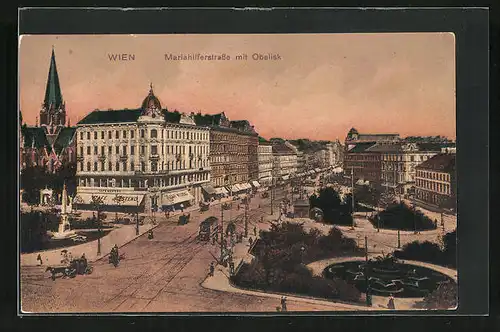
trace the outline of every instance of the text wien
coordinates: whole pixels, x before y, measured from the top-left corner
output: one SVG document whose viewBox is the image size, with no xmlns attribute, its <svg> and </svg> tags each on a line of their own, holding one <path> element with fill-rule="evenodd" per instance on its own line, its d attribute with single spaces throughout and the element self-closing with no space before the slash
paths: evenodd
<svg viewBox="0 0 500 332">
<path fill-rule="evenodd" d="M 135 54 L 108 54 L 108 57 L 110 61 L 131 61 L 135 60 Z"/>
</svg>

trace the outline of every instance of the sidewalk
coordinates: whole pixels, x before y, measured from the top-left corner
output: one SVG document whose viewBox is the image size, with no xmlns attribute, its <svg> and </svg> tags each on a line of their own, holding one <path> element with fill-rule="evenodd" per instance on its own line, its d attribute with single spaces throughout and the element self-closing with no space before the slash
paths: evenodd
<svg viewBox="0 0 500 332">
<path fill-rule="evenodd" d="M 115 244 L 119 247 L 123 246 L 152 229 L 157 227 L 162 223 L 152 224 L 149 223 L 139 226 L 139 235 L 136 235 L 136 225 L 120 225 L 114 229 L 107 235 L 101 238 L 101 255 L 97 256 L 97 240 L 73 246 L 34 252 L 32 253 L 21 254 L 20 261 L 20 266 L 37 266 L 39 263 L 36 258 L 40 253 L 45 266 L 59 265 L 62 258 L 61 253 L 62 250 L 66 250 L 71 253 L 74 258 L 80 257 L 84 252 L 88 262 L 94 262 L 106 256 Z M 198 210 L 198 207 L 192 207 L 184 210 L 184 213 Z M 180 210 L 170 214 L 171 217 L 176 216 L 181 214 Z"/>
</svg>

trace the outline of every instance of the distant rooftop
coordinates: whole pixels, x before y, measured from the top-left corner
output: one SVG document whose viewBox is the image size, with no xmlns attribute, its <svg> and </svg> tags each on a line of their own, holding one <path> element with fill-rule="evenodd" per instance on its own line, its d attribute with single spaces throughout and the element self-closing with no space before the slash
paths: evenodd
<svg viewBox="0 0 500 332">
<path fill-rule="evenodd" d="M 455 169 L 455 160 L 456 154 L 438 154 L 417 166 L 418 169 L 423 169 L 439 171 L 444 172 L 453 172 Z"/>
</svg>

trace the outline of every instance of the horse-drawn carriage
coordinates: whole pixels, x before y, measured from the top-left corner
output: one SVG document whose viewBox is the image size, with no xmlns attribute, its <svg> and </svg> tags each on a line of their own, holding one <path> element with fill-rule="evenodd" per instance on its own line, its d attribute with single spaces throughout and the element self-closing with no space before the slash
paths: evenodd
<svg viewBox="0 0 500 332">
<path fill-rule="evenodd" d="M 208 211 L 210 206 L 210 204 L 209 203 L 201 202 L 199 203 L 200 207 L 200 212 Z"/>
<path fill-rule="evenodd" d="M 80 258 L 71 260 L 68 264 L 57 266 L 47 267 L 46 271 L 50 272 L 52 280 L 56 279 L 57 274 L 61 274 L 63 278 L 73 278 L 77 275 L 91 274 L 93 271 L 93 267 L 89 265 L 85 257 Z"/>
<path fill-rule="evenodd" d="M 261 195 L 262 198 L 268 198 L 269 197 L 269 193 L 267 192 L 263 192 Z"/>
<path fill-rule="evenodd" d="M 223 202 L 222 207 L 224 210 L 228 210 L 232 208 L 232 203 L 224 203 Z"/>
<path fill-rule="evenodd" d="M 201 241 L 209 241 L 213 233 L 217 231 L 217 226 L 218 220 L 215 216 L 211 216 L 200 223 L 200 227 L 199 231 L 198 238 Z"/>
</svg>

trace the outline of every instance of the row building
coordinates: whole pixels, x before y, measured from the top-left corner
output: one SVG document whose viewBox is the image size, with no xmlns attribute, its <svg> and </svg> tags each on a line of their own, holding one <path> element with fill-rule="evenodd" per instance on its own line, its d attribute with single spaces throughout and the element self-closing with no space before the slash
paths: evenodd
<svg viewBox="0 0 500 332">
<path fill-rule="evenodd" d="M 170 111 L 163 109 L 151 86 L 149 93 L 138 109 L 106 110 L 94 110 L 77 124 L 77 196 L 74 201 L 86 208 L 92 208 L 94 197 L 99 197 L 105 210 L 124 209 L 144 211 L 163 209 L 164 210 L 183 208 L 203 201 L 202 187 L 210 184 L 211 179 L 210 156 L 210 127 L 196 125 L 193 116 Z"/>
</svg>

